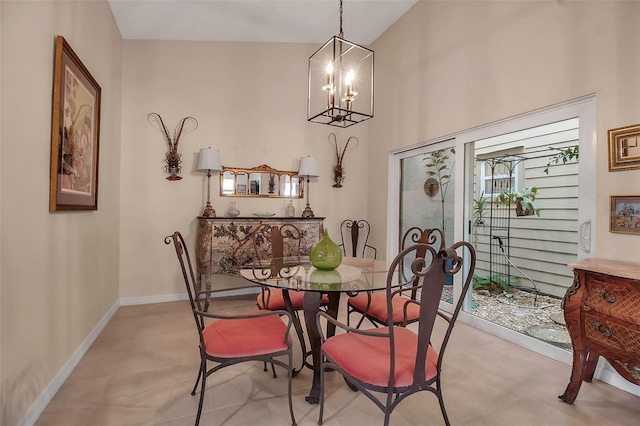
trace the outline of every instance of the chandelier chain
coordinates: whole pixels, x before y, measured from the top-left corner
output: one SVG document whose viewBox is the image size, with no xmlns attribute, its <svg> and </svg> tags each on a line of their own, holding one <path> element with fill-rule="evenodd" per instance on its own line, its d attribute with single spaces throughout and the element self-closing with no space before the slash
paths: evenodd
<svg viewBox="0 0 640 426">
<path fill-rule="evenodd" d="M 344 38 L 343 33 L 343 0 L 340 0 L 339 15 L 339 26 L 340 24 L 339 32 L 339 36 L 340 38 Z"/>
</svg>

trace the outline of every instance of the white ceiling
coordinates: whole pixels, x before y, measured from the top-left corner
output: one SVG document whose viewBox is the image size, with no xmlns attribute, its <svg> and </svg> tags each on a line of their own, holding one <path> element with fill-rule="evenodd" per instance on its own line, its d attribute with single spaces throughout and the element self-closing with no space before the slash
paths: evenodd
<svg viewBox="0 0 640 426">
<path fill-rule="evenodd" d="M 109 3 L 123 39 L 174 40 L 264 42 L 322 43 L 339 33 L 339 0 L 128 0 L 110 0 Z M 370 44 L 409 9 L 417 0 L 343 0 L 343 28 L 344 38 L 352 42 L 365 45 Z"/>
</svg>

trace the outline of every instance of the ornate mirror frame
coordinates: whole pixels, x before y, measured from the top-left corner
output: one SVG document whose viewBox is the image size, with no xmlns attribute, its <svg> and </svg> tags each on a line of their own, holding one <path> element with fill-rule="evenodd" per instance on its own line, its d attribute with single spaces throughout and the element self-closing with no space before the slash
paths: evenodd
<svg viewBox="0 0 640 426">
<path fill-rule="evenodd" d="M 609 171 L 618 171 L 636 169 L 640 169 L 640 124 L 608 130 L 609 150 Z"/>
<path fill-rule="evenodd" d="M 265 198 L 303 198 L 304 193 L 303 189 L 304 183 L 303 179 L 299 178 L 297 171 L 286 171 L 275 169 L 265 164 L 252 168 L 223 167 L 220 173 L 220 196 Z"/>
</svg>

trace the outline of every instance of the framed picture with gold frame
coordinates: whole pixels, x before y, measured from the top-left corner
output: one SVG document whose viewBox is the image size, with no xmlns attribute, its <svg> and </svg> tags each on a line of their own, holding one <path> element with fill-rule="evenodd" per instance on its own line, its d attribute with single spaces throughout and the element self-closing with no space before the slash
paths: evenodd
<svg viewBox="0 0 640 426">
<path fill-rule="evenodd" d="M 634 169 L 640 169 L 640 124 L 608 130 L 609 156 L 609 171 L 618 171 Z"/>
<path fill-rule="evenodd" d="M 98 192 L 98 172 L 101 88 L 85 66 L 63 37 L 59 35 L 55 39 L 51 140 L 50 185 L 50 212 L 65 210 L 97 210 Z"/>
<path fill-rule="evenodd" d="M 619 233 L 625 233 L 640 234 L 640 195 L 635 195 L 633 196 L 610 196 L 611 209 L 610 214 L 610 232 Z"/>
</svg>

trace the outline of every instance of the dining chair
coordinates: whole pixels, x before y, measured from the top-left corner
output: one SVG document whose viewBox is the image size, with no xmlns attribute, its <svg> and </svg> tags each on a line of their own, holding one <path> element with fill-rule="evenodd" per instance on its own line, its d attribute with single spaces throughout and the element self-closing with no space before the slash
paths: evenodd
<svg viewBox="0 0 640 426">
<path fill-rule="evenodd" d="M 325 372 L 331 370 L 339 372 L 348 384 L 359 390 L 384 412 L 384 426 L 389 426 L 391 412 L 406 398 L 420 391 L 429 391 L 436 395 L 446 425 L 450 425 L 442 394 L 441 372 L 445 351 L 464 298 L 460 297 L 451 315 L 442 315 L 448 323 L 444 336 L 436 348 L 432 344 L 437 338 L 432 332 L 438 315 L 438 306 L 447 276 L 463 271 L 465 275 L 462 296 L 468 292 L 475 267 L 476 255 L 473 246 L 462 240 L 443 250 L 436 250 L 432 245 L 420 243 L 407 247 L 398 254 L 392 262 L 387 273 L 387 288 L 385 294 L 389 315 L 385 327 L 363 330 L 349 327 L 323 312 L 319 312 L 316 318 L 321 337 L 320 409 L 318 424 L 323 424 L 325 392 Z M 410 303 L 419 307 L 419 319 L 411 328 L 394 325 L 394 296 L 402 292 L 403 288 L 396 288 L 400 280 L 419 291 L 419 297 Z M 325 338 L 320 328 L 321 320 L 327 321 L 347 332 Z M 411 270 L 409 280 L 403 271 Z M 377 393 L 383 393 L 384 397 L 378 398 Z"/>
<path fill-rule="evenodd" d="M 358 313 L 362 315 L 355 328 L 360 328 L 365 318 L 375 326 L 384 325 L 388 322 L 388 312 L 386 296 L 383 292 L 362 292 L 348 298 L 347 311 L 347 325 L 350 325 L 350 318 L 352 313 Z M 392 301 L 394 307 L 393 312 L 393 324 L 398 325 L 407 325 L 417 321 L 419 317 L 419 306 L 412 302 L 417 299 L 417 287 L 420 277 L 415 277 L 413 285 L 395 295 Z M 430 228 L 422 229 L 418 227 L 412 227 L 405 232 L 402 241 L 401 250 L 414 244 L 421 243 L 434 248 L 436 254 L 445 247 L 444 233 L 438 228 Z M 431 254 L 427 251 L 419 251 L 416 255 L 420 257 Z"/>
<path fill-rule="evenodd" d="M 294 276 L 298 271 L 297 267 L 301 262 L 301 254 L 300 250 L 302 235 L 300 231 L 295 225 L 286 223 L 279 225 L 261 224 L 252 234 L 254 253 L 254 274 L 260 274 L 259 278 L 281 278 L 285 279 Z M 291 313 L 296 316 L 296 327 L 299 322 L 299 311 L 303 309 L 304 291 L 287 291 L 261 286 L 261 291 L 256 300 L 259 309 L 268 310 L 287 310 L 285 295 L 289 297 L 291 308 Z M 306 357 L 306 346 L 303 338 L 300 338 L 304 364 Z M 321 305 L 327 305 L 329 301 L 327 295 L 322 295 Z M 272 374 L 276 377 L 275 369 L 272 364 Z M 300 370 L 294 369 L 294 375 Z M 296 331 L 301 337 L 301 330 Z M 267 366 L 265 362 L 265 371 L 267 371 Z"/>
<path fill-rule="evenodd" d="M 263 273 L 269 275 L 263 278 L 287 277 L 288 273 L 288 264 L 297 265 L 301 263 L 301 254 L 300 250 L 302 235 L 299 229 L 293 224 L 272 225 L 268 224 L 261 224 L 252 234 L 254 253 L 254 264 L 263 269 Z M 260 293 L 257 297 L 257 304 L 260 309 L 273 310 L 286 308 L 283 291 L 263 286 Z M 288 293 L 293 309 L 297 311 L 302 310 L 304 291 L 289 291 Z M 325 295 L 322 301 L 325 305 L 328 301 Z"/>
<path fill-rule="evenodd" d="M 289 259 L 295 264 L 299 264 L 301 259 L 300 251 L 301 243 L 301 232 L 294 224 L 273 225 L 267 224 L 261 224 L 252 232 L 252 242 L 254 250 L 254 263 L 265 270 L 269 277 L 278 277 L 285 273 L 285 259 Z M 272 289 L 262 286 L 256 301 L 260 309 L 274 310 L 285 309 L 285 304 L 283 291 L 279 289 Z M 291 303 L 295 310 L 302 308 L 304 292 L 289 292 Z"/>
<path fill-rule="evenodd" d="M 371 229 L 369 222 L 363 219 L 359 220 L 348 220 L 348 219 L 341 222 L 340 229 L 341 242 L 340 246 L 345 256 L 368 258 L 376 259 L 377 255 L 377 249 L 367 243 L 370 235 Z"/>
<path fill-rule="evenodd" d="M 225 315 L 215 314 L 212 306 L 212 312 L 203 311 L 200 298 L 195 297 L 195 276 L 188 250 L 181 234 L 177 231 L 164 239 L 166 244 L 173 242 L 186 287 L 199 338 L 200 366 L 197 378 L 191 396 L 195 394 L 201 380 L 200 395 L 195 424 L 199 426 L 207 379 L 213 373 L 221 369 L 241 362 L 252 361 L 260 361 L 285 368 L 288 373 L 288 388 L 289 408 L 292 425 L 296 425 L 292 401 L 293 353 L 293 347 L 290 332 L 294 318 L 286 310 L 277 310 L 269 311 L 263 310 L 243 313 L 235 315 Z M 208 368 L 208 362 L 215 362 L 214 366 Z M 287 363 L 278 358 L 287 356 Z"/>
</svg>

